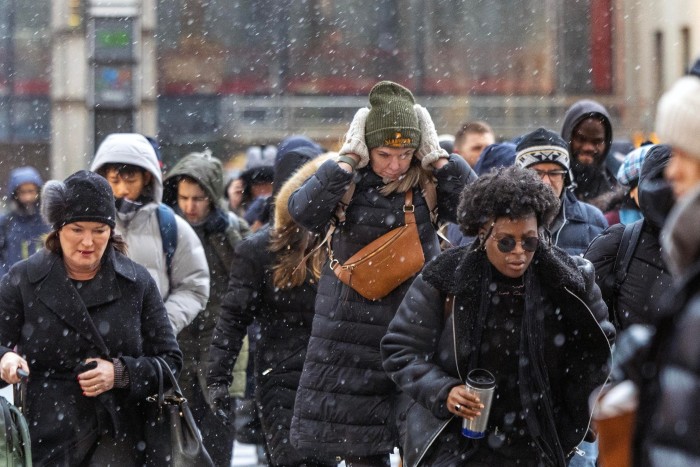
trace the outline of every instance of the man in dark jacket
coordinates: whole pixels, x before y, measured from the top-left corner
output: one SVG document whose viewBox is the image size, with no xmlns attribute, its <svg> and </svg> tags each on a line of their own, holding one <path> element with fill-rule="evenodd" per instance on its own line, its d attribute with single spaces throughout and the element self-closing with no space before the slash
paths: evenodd
<svg viewBox="0 0 700 467">
<path fill-rule="evenodd" d="M 571 106 L 566 113 L 561 134 L 562 138 L 567 142 L 572 160 L 571 167 L 576 185 L 573 191 L 577 199 L 594 205 L 604 213 L 608 212 L 619 200 L 624 194 L 618 185 L 615 171 L 608 166 L 607 161 L 613 138 L 613 131 L 610 117 L 606 109 L 596 101 L 588 100 L 580 100 Z"/>
<path fill-rule="evenodd" d="M 662 258 L 660 239 L 660 232 L 673 205 L 673 194 L 669 183 L 663 179 L 663 172 L 671 156 L 671 148 L 665 145 L 655 145 L 644 152 L 643 162 L 635 180 L 628 170 L 628 182 L 636 186 L 636 198 L 644 218 L 628 226 L 617 224 L 607 229 L 591 243 L 584 256 L 594 264 L 596 272 L 596 281 L 600 288 L 610 314 L 610 319 L 619 330 L 626 328 L 633 324 L 653 325 L 661 314 L 660 305 L 657 300 L 671 284 L 671 276 Z M 629 250 L 629 261 L 624 261 Z M 635 224 L 639 230 L 634 234 Z"/>
<path fill-rule="evenodd" d="M 550 186 L 561 202 L 558 214 L 549 227 L 553 243 L 563 249 L 571 255 L 582 255 L 591 241 L 607 227 L 607 222 L 599 209 L 589 204 L 577 200 L 571 190 L 572 180 L 569 152 L 565 141 L 552 131 L 540 128 L 523 137 L 516 148 L 516 156 L 515 165 L 524 168 L 534 170 L 546 184 Z"/>
<path fill-rule="evenodd" d="M 0 278 L 4 275 L 13 264 L 34 254 L 42 245 L 42 235 L 48 233 L 49 227 L 42 219 L 39 211 L 40 199 L 40 192 L 43 182 L 35 167 L 25 166 L 11 170 L 8 185 L 8 193 L 12 203 L 10 212 L 0 217 Z"/>
<path fill-rule="evenodd" d="M 235 245 L 250 232 L 247 223 L 231 212 L 224 211 L 219 205 L 223 194 L 223 179 L 221 162 L 208 151 L 203 153 L 192 153 L 180 160 L 168 174 L 164 181 L 163 200 L 190 224 L 202 243 L 210 270 L 210 294 L 205 309 L 187 326 L 177 336 L 184 360 L 180 382 L 185 396 L 189 401 L 194 416 L 202 432 L 205 445 L 215 465 L 230 465 L 234 433 L 231 424 L 225 425 L 209 409 L 206 380 L 208 352 L 213 332 L 220 314 L 222 301 L 226 291 Z M 239 365 L 233 369 L 237 384 L 245 381 L 245 369 L 248 358 L 239 358 Z M 247 356 L 247 349 L 243 348 L 242 352 Z M 227 415 L 231 414 L 230 406 Z"/>
</svg>

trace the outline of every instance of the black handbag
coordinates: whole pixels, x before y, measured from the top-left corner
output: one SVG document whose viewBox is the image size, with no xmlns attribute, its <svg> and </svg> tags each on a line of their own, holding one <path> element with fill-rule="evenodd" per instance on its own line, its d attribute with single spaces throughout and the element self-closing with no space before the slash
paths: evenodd
<svg viewBox="0 0 700 467">
<path fill-rule="evenodd" d="M 174 376 L 167 363 L 160 357 L 154 357 L 153 361 L 158 371 L 158 394 L 151 396 L 147 398 L 146 421 L 144 428 L 146 465 L 155 466 L 187 467 L 192 466 L 214 466 L 212 461 L 202 442 L 202 437 L 193 417 L 186 398 L 183 397 L 182 392 Z M 171 389 L 164 392 L 163 381 L 165 377 L 169 378 L 172 385 Z"/>
</svg>

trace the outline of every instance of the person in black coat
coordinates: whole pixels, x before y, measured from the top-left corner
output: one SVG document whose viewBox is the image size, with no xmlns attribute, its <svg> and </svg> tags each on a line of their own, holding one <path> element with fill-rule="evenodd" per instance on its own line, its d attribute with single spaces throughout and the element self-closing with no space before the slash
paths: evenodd
<svg viewBox="0 0 700 467">
<path fill-rule="evenodd" d="M 345 220 L 338 223 L 331 240 L 331 251 L 340 265 L 362 248 L 389 231 L 405 224 L 405 194 L 410 191 L 420 244 L 425 259 L 429 260 L 439 254 L 439 243 L 426 198 L 421 189 L 421 180 L 436 181 L 435 193 L 438 215 L 444 220 L 454 221 L 460 192 L 465 184 L 476 177 L 461 156 L 448 154 L 439 147 L 437 133 L 426 109 L 415 105 L 413 96 L 409 90 L 393 82 L 380 82 L 370 92 L 370 108 L 362 108 L 356 113 L 338 159 L 326 161 L 289 199 L 289 211 L 295 221 L 309 230 L 323 234 L 333 222 L 337 207 L 354 181 L 354 191 L 345 211 Z M 371 300 L 339 280 L 331 268 L 324 266 L 318 285 L 313 326 L 294 409 L 291 431 L 292 443 L 301 450 L 323 456 L 344 458 L 347 465 L 388 465 L 389 455 L 397 444 L 393 418 L 395 387 L 381 367 L 380 341 L 408 287 L 413 274 L 381 299 Z"/>
<path fill-rule="evenodd" d="M 672 278 L 662 258 L 660 233 L 668 214 L 674 203 L 671 185 L 664 178 L 664 170 L 671 158 L 671 148 L 666 145 L 657 145 L 649 148 L 640 163 L 641 169 L 637 175 L 636 191 L 638 204 L 644 218 L 636 222 L 640 230 L 638 238 L 634 239 L 630 229 L 634 229 L 634 224 L 627 226 L 616 224 L 607 229 L 591 243 L 584 257 L 593 263 L 596 273 L 596 282 L 599 286 L 609 311 L 611 321 L 621 330 L 633 324 L 653 325 L 662 313 L 660 309 L 660 297 L 671 286 Z M 618 271 L 618 267 L 624 269 L 623 263 L 627 248 L 631 248 L 632 255 L 627 265 L 627 271 Z M 629 240 L 621 247 L 624 234 L 627 228 Z"/>
<path fill-rule="evenodd" d="M 17 369 L 29 372 L 25 410 L 31 437 L 34 465 L 105 465 L 110 462 L 122 465 L 143 465 L 145 420 L 143 414 L 146 398 L 158 392 L 157 368 L 149 357 L 161 356 L 176 373 L 182 366 L 182 357 L 156 285 L 147 270 L 127 258 L 125 244 L 114 232 L 115 220 L 114 197 L 106 180 L 93 172 L 79 171 L 62 182 L 48 181 L 42 192 L 42 214 L 52 229 L 46 240 L 46 248 L 13 266 L 0 283 L 0 377 L 8 384 L 18 383 Z"/>
<path fill-rule="evenodd" d="M 656 320 L 655 332 L 649 344 L 640 349 L 627 367 L 627 376 L 637 384 L 639 395 L 633 451 L 633 465 L 642 467 L 671 466 L 695 466 L 700 465 L 700 369 L 700 250 L 698 231 L 700 224 L 700 146 L 696 143 L 700 130 L 700 60 L 696 60 L 688 76 L 681 77 L 660 99 L 657 110 L 656 131 L 660 139 L 671 147 L 671 158 L 665 170 L 665 177 L 671 184 L 677 202 L 669 215 L 661 234 L 664 256 L 674 279 L 673 286 L 664 297 L 660 318 Z"/>
<path fill-rule="evenodd" d="M 230 405 L 228 387 L 231 383 L 231 372 L 248 326 L 255 320 L 261 326 L 255 356 L 255 396 L 271 466 L 336 466 L 335 462 L 326 462 L 300 453 L 290 444 L 289 431 L 296 392 L 306 353 L 314 310 L 313 306 L 321 266 L 325 257 L 325 250 L 317 247 L 320 239 L 294 223 L 287 210 L 287 197 L 326 159 L 312 160 L 319 154 L 315 148 L 298 148 L 284 155 L 275 168 L 274 221 L 249 238 L 239 243 L 235 249 L 228 287 L 211 343 L 207 381 L 212 409 L 216 413 L 227 413 Z M 285 184 L 281 184 L 305 162 L 309 162 Z"/>
<path fill-rule="evenodd" d="M 608 378 L 607 363 L 615 333 L 593 277 L 593 267 L 581 257 L 572 257 L 549 242 L 543 230 L 559 207 L 554 193 L 531 171 L 511 166 L 485 175 L 465 189 L 459 209 L 460 224 L 468 235 L 478 235 L 474 245 L 449 249 L 427 265 L 408 290 L 381 343 L 383 367 L 403 392 L 400 413 L 404 466 L 564 466 L 588 431 L 590 419 L 586 404 L 591 391 Z M 485 438 L 475 441 L 461 435 L 462 420 L 479 415 L 483 407 L 479 398 L 467 392 L 464 382 L 468 371 L 479 367 L 490 371 L 497 381 Z"/>
</svg>

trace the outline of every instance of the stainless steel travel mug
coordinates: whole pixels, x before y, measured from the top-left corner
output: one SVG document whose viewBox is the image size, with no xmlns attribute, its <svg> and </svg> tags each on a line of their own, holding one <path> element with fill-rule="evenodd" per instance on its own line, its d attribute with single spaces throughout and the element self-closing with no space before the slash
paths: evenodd
<svg viewBox="0 0 700 467">
<path fill-rule="evenodd" d="M 469 438 L 475 439 L 479 439 L 485 436 L 492 401 L 495 388 L 495 377 L 488 370 L 482 369 L 475 369 L 468 372 L 466 383 L 466 388 L 469 393 L 477 395 L 484 407 L 481 411 L 481 415 L 471 420 L 463 419 L 462 430 L 462 435 Z"/>
</svg>

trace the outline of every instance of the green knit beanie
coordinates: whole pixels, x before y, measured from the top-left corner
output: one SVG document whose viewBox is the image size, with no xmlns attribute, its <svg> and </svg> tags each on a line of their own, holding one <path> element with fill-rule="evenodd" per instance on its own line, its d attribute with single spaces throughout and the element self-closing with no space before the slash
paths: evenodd
<svg viewBox="0 0 700 467">
<path fill-rule="evenodd" d="M 414 108 L 415 100 L 410 90 L 396 83 L 388 81 L 382 81 L 375 85 L 370 92 L 369 96 L 370 104 L 370 109 L 365 126 L 365 139 L 368 150 L 381 146 L 417 148 L 420 142 L 421 134 L 418 119 Z"/>
</svg>

